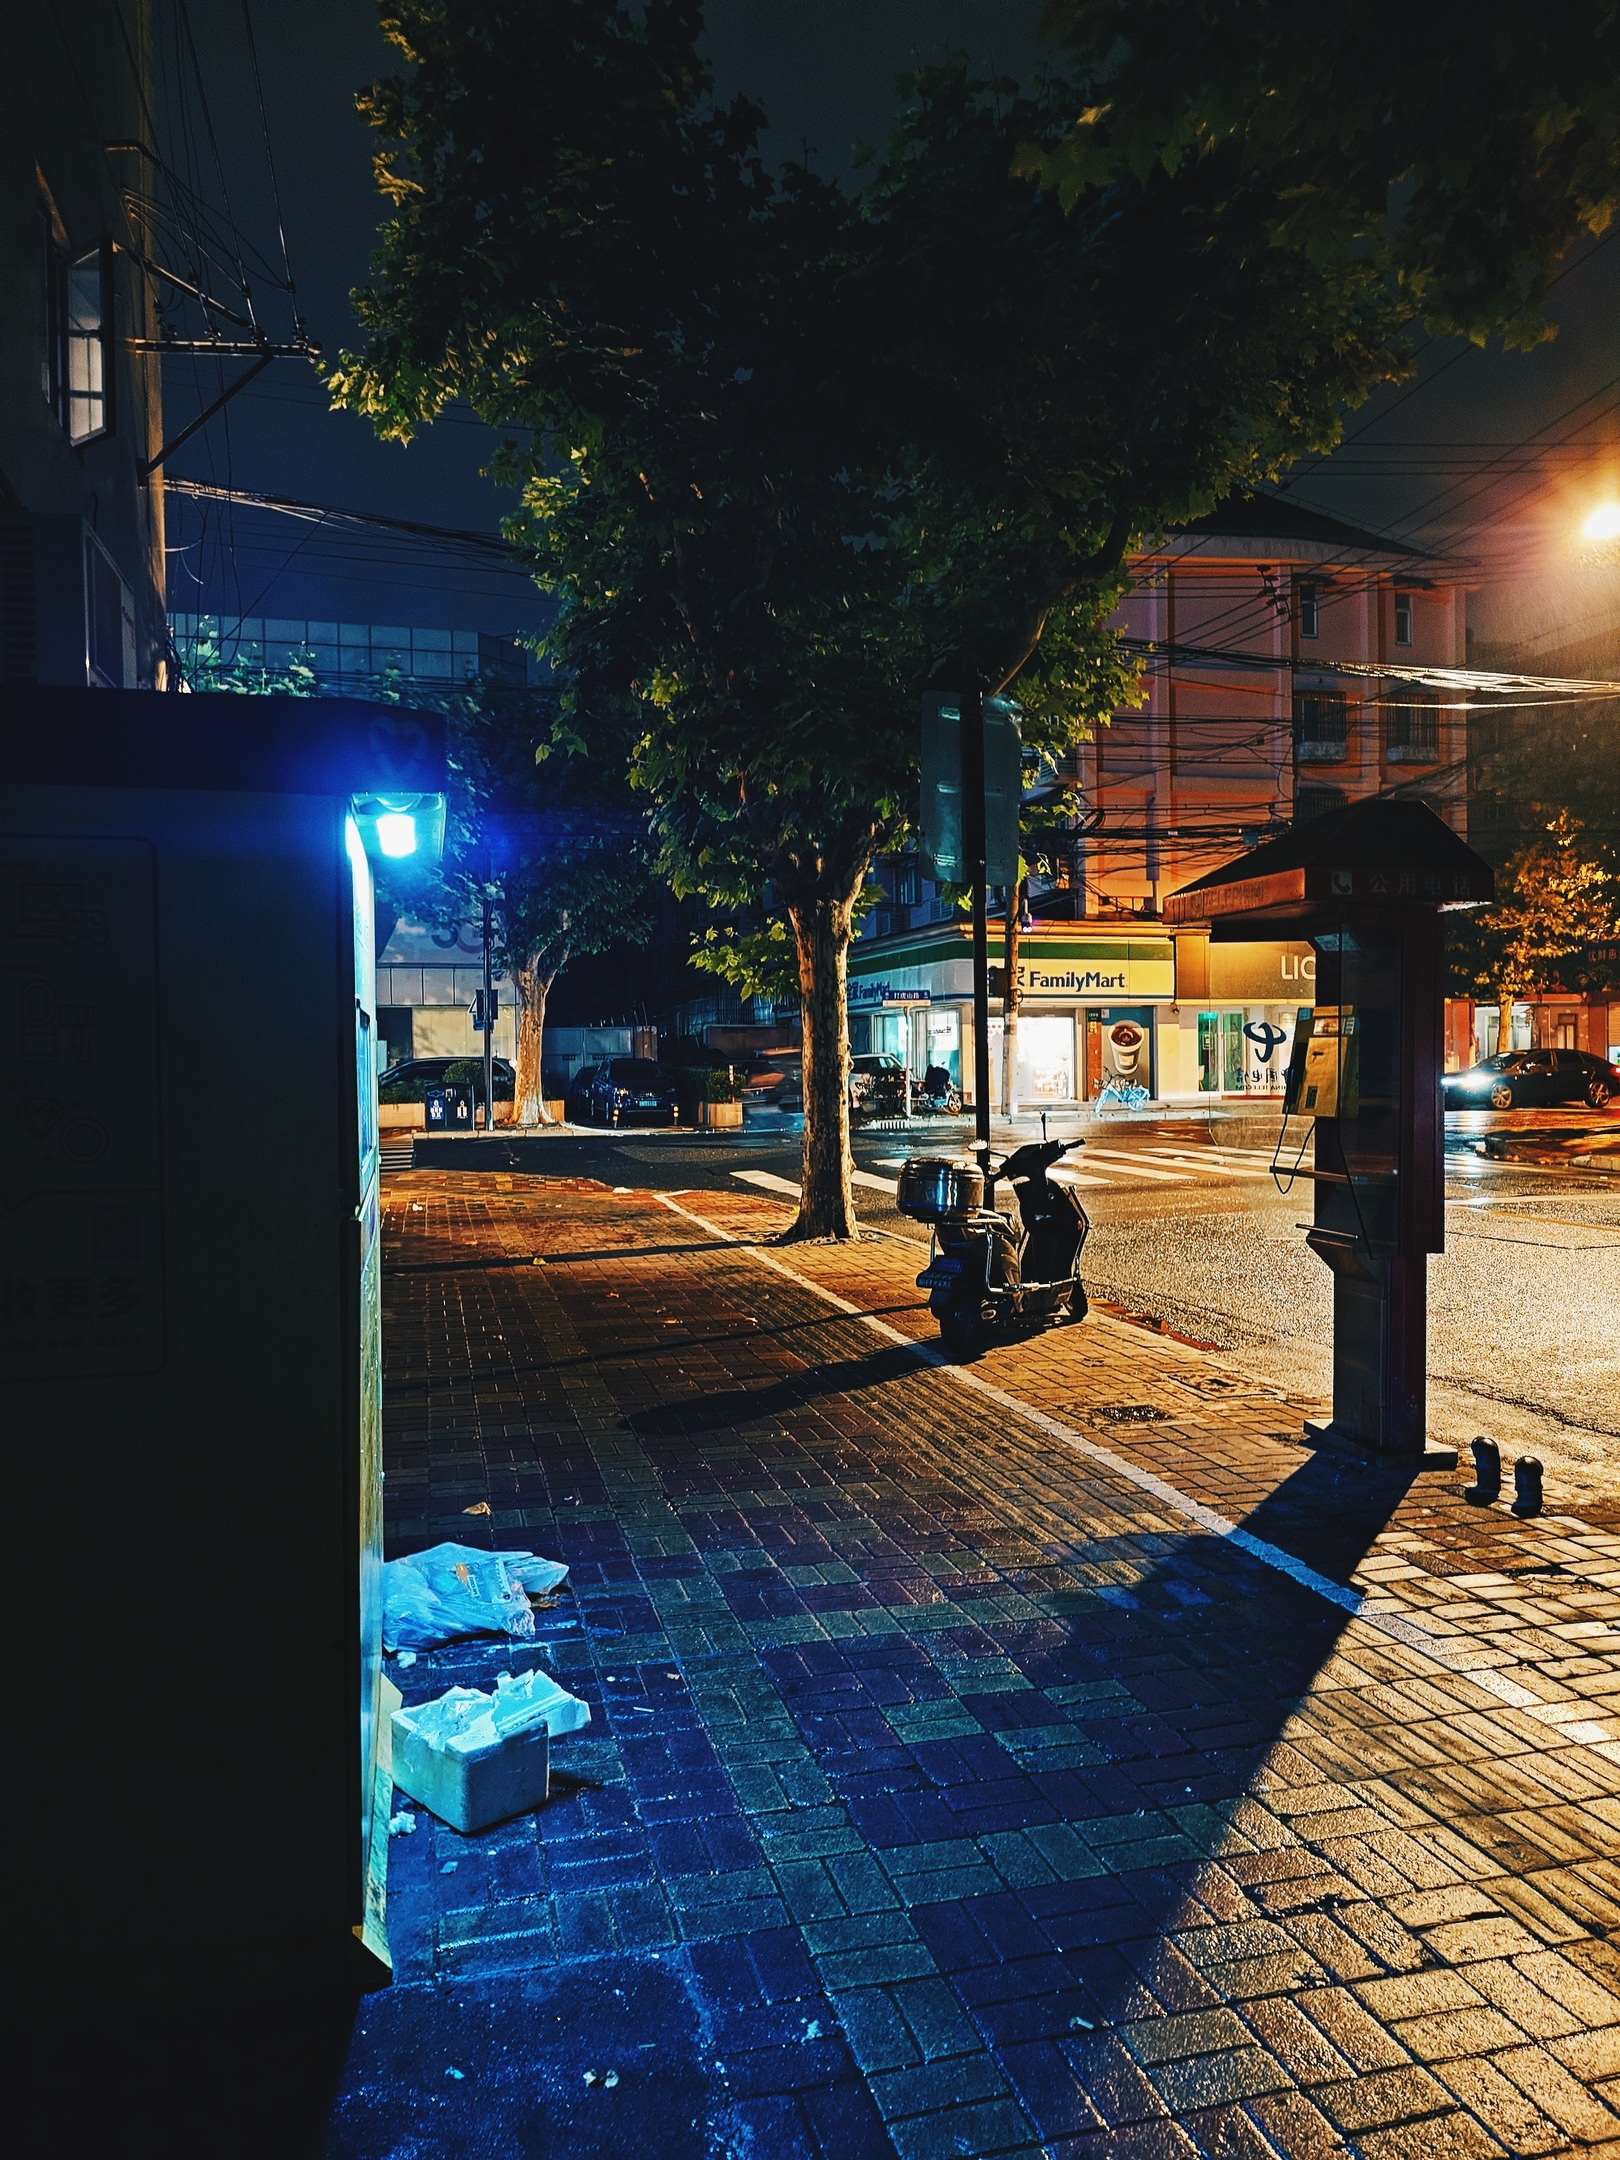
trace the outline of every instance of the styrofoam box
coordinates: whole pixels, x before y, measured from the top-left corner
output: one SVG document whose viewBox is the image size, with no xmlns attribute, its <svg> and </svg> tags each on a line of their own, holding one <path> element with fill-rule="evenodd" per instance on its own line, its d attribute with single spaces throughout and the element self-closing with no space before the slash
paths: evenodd
<svg viewBox="0 0 1620 2160">
<path fill-rule="evenodd" d="M 392 1776 L 397 1787 L 463 1835 L 478 1831 L 544 1804 L 549 1795 L 549 1732 L 544 1724 L 508 1737 L 495 1749 L 469 1756 L 450 1748 L 432 1748 L 415 1730 L 409 1708 L 392 1714 Z"/>
</svg>

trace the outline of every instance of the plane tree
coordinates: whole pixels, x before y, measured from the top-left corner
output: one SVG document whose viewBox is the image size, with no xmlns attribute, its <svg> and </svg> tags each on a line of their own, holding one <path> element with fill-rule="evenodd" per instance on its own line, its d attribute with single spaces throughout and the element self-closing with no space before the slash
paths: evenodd
<svg viewBox="0 0 1620 2160">
<path fill-rule="evenodd" d="M 702 15 L 692 0 L 656 0 L 636 10 L 574 0 L 389 0 L 382 19 L 405 64 L 361 101 L 384 140 L 377 176 L 391 202 L 371 284 L 355 298 L 364 339 L 330 374 L 336 398 L 402 441 L 461 398 L 495 426 L 519 423 L 494 466 L 521 499 L 507 529 L 559 606 L 546 646 L 560 677 L 558 740 L 622 763 L 652 802 L 665 875 L 722 908 L 764 909 L 790 933 L 804 1025 L 803 1235 L 855 1235 L 848 1137 L 845 959 L 871 860 L 902 843 L 915 810 L 919 694 L 929 689 L 997 691 L 1016 700 L 1027 745 L 1058 758 L 1135 693 L 1110 628 L 1131 544 L 1333 442 L 1341 408 L 1407 368 L 1403 303 L 1376 262 L 1315 252 L 1275 231 L 1275 188 L 1231 150 L 1110 174 L 1067 193 L 1013 168 L 1021 155 L 1059 153 L 1074 123 L 1074 97 L 1055 81 L 1030 96 L 946 65 L 911 81 L 891 143 L 857 192 L 760 158 L 758 107 L 716 104 L 697 51 Z M 746 939 L 719 956 L 747 976 Z"/>
</svg>

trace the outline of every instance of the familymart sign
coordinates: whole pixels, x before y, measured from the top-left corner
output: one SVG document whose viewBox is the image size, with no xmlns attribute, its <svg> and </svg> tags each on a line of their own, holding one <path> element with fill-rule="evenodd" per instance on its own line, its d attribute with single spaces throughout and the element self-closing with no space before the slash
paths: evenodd
<svg viewBox="0 0 1620 2160">
<path fill-rule="evenodd" d="M 1174 945 L 1169 938 L 1104 940 L 1095 936 L 1063 937 L 1047 929 L 1025 934 L 1018 947 L 1019 999 L 1033 1002 L 1140 1001 L 1175 998 Z M 868 1004 L 879 988 L 888 998 L 951 999 L 971 995 L 971 949 L 966 933 L 951 925 L 950 934 L 874 941 L 866 952 L 859 943 L 851 950 L 849 966 L 851 1004 Z M 989 954 L 993 970 L 1000 966 L 999 937 L 992 935 Z"/>
</svg>

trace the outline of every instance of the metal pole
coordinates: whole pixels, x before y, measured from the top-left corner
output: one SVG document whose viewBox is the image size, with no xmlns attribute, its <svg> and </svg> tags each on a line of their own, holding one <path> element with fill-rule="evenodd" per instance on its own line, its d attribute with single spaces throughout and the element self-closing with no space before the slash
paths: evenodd
<svg viewBox="0 0 1620 2160">
<path fill-rule="evenodd" d="M 483 1018 L 483 1057 L 485 1125 L 486 1132 L 493 1132 L 494 1124 L 493 1069 L 493 1031 L 494 1025 L 492 967 L 492 899 L 486 887 L 482 909 Z"/>
<path fill-rule="evenodd" d="M 964 852 L 971 877 L 972 911 L 975 1125 L 977 1149 L 988 1187 L 990 1144 L 990 1076 L 986 867 L 985 740 L 982 693 L 968 691 L 961 699 L 962 801 Z"/>
</svg>

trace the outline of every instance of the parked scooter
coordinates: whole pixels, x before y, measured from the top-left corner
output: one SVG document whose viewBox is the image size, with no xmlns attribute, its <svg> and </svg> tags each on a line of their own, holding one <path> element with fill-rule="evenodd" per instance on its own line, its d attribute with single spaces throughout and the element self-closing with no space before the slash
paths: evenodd
<svg viewBox="0 0 1620 2160">
<path fill-rule="evenodd" d="M 1080 1256 L 1091 1225 L 1073 1187 L 1048 1179 L 1049 1167 L 1084 1141 L 1033 1143 L 1019 1147 L 988 1173 L 961 1159 L 918 1157 L 906 1161 L 897 1181 L 898 1211 L 931 1225 L 930 1260 L 916 1282 L 930 1291 L 929 1309 L 938 1319 L 943 1351 L 955 1363 L 978 1355 L 991 1328 L 1009 1328 L 1020 1321 L 1085 1317 L 1089 1303 L 1079 1274 Z M 996 1183 L 1010 1183 L 1016 1200 L 1016 1218 L 994 1207 Z"/>
</svg>

